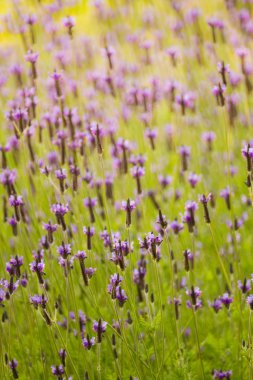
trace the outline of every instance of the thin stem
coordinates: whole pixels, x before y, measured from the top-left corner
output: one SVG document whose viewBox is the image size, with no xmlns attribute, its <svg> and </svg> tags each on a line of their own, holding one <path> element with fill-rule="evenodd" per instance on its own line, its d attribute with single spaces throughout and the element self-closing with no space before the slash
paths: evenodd
<svg viewBox="0 0 253 380">
<path fill-rule="evenodd" d="M 202 379 L 205 379 L 204 368 L 202 358 L 200 343 L 198 329 L 196 314 L 193 308 L 192 308 L 194 324 L 196 338 L 198 350 L 198 354 L 200 363 Z"/>
</svg>

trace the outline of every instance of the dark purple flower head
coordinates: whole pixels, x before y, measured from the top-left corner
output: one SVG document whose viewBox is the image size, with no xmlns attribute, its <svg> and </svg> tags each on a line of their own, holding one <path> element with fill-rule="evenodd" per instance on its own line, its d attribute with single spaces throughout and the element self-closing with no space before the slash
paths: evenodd
<svg viewBox="0 0 253 380">
<path fill-rule="evenodd" d="M 169 224 L 169 229 L 171 229 L 177 236 L 182 229 L 183 231 L 184 226 L 183 224 L 177 221 L 177 219 L 176 219 Z"/>
<path fill-rule="evenodd" d="M 122 201 L 121 206 L 123 211 L 124 209 L 125 211 L 128 210 L 128 209 L 132 211 L 133 210 L 136 208 L 136 202 L 133 200 L 129 200 L 129 202 L 127 201 Z"/>
<path fill-rule="evenodd" d="M 87 336 L 82 339 L 82 343 L 84 347 L 85 348 L 89 350 L 95 345 L 95 337 L 91 337 L 91 339 L 87 333 Z"/>
<path fill-rule="evenodd" d="M 52 374 L 59 377 L 60 376 L 64 374 L 65 372 L 64 366 L 61 364 L 59 365 L 55 365 L 57 366 L 52 365 L 51 368 Z"/>
<path fill-rule="evenodd" d="M 232 375 L 232 370 L 225 371 L 219 370 L 213 370 L 213 375 L 214 379 L 221 379 L 230 380 Z"/>
<path fill-rule="evenodd" d="M 57 230 L 58 226 L 57 224 L 53 224 L 50 222 L 46 223 L 44 223 L 42 224 L 44 229 L 47 231 L 51 232 L 55 232 Z"/>
<path fill-rule="evenodd" d="M 18 361 L 16 359 L 12 359 L 9 363 L 9 366 L 12 371 L 14 369 L 17 368 L 18 364 Z"/>
<path fill-rule="evenodd" d="M 75 253 L 75 257 L 79 259 L 83 260 L 87 258 L 87 255 L 85 251 L 80 251 L 79 249 L 76 255 Z"/>
<path fill-rule="evenodd" d="M 21 205 L 23 205 L 23 203 L 22 196 L 12 195 L 9 198 L 9 202 L 12 207 L 17 207 Z"/>
<path fill-rule="evenodd" d="M 159 182 L 164 188 L 171 184 L 172 180 L 172 177 L 171 176 L 167 176 L 159 175 L 158 178 Z"/>
<path fill-rule="evenodd" d="M 93 323 L 93 331 L 97 333 L 100 331 L 102 333 L 104 333 L 106 330 L 107 322 L 101 320 L 97 321 L 95 320 Z"/>
<path fill-rule="evenodd" d="M 63 242 L 61 243 L 63 244 L 57 247 L 57 251 L 61 256 L 64 260 L 65 259 L 71 254 L 71 244 L 66 244 Z"/>
<path fill-rule="evenodd" d="M 253 294 L 250 294 L 246 299 L 246 301 L 252 311 L 253 309 Z"/>
<path fill-rule="evenodd" d="M 85 268 L 85 272 L 89 279 L 92 278 L 92 277 L 95 273 L 97 269 L 92 267 L 88 267 L 90 268 Z"/>
<path fill-rule="evenodd" d="M 55 172 L 56 178 L 60 180 L 63 180 L 67 178 L 66 171 L 66 169 L 57 169 Z"/>
<path fill-rule="evenodd" d="M 212 302 L 209 301 L 209 306 L 212 307 L 215 312 L 215 313 L 219 313 L 218 312 L 222 307 L 222 303 L 220 299 L 214 299 L 214 301 Z"/>
<path fill-rule="evenodd" d="M 195 188 L 198 183 L 200 182 L 201 178 L 201 176 L 194 173 L 189 173 L 188 176 L 188 181 L 193 189 L 194 188 Z"/>
<path fill-rule="evenodd" d="M 146 157 L 141 154 L 137 155 L 131 155 L 129 161 L 132 165 L 138 166 L 138 165 L 142 167 L 143 167 L 146 161 Z"/>
<path fill-rule="evenodd" d="M 208 196 L 206 196 L 203 194 L 204 195 L 199 195 L 198 199 L 200 203 L 205 204 L 207 204 L 211 199 L 211 194 L 208 194 Z"/>
<path fill-rule="evenodd" d="M 193 286 L 190 290 L 188 289 L 186 290 L 186 294 L 189 296 L 191 296 L 191 298 L 197 298 L 201 296 L 202 292 L 199 287 L 194 287 L 193 289 Z"/>
<path fill-rule="evenodd" d="M 45 308 L 47 303 L 47 299 L 44 295 L 40 296 L 42 295 L 33 295 L 35 296 L 30 296 L 29 298 L 32 305 L 36 308 L 38 308 L 38 306 L 42 306 L 42 308 Z"/>
<path fill-rule="evenodd" d="M 100 233 L 100 236 L 103 241 L 104 247 L 107 248 L 105 247 L 110 247 L 111 245 L 111 237 L 106 228 Z"/>
<path fill-rule="evenodd" d="M 62 365 L 65 366 L 66 355 L 67 357 L 66 349 L 60 349 L 58 352 L 60 358 L 62 362 Z"/>
<path fill-rule="evenodd" d="M 107 324 L 107 322 L 103 321 L 100 319 L 98 321 L 94 321 L 93 324 L 93 329 L 97 334 L 97 342 L 100 343 L 101 343 L 103 334 L 106 330 Z"/>
<path fill-rule="evenodd" d="M 6 264 L 6 271 L 11 275 L 17 275 L 15 276 L 20 277 L 20 268 L 23 264 L 23 256 L 14 256 L 16 257 L 12 257 Z"/>
<path fill-rule="evenodd" d="M 226 86 L 223 84 L 218 83 L 220 84 L 216 85 L 212 88 L 212 92 L 215 97 L 216 97 L 217 105 L 220 106 L 224 106 L 225 104 L 225 98 Z"/>
<path fill-rule="evenodd" d="M 117 287 L 116 288 L 116 297 L 119 303 L 119 306 L 122 307 L 123 307 L 123 306 L 127 300 L 129 298 L 126 295 L 124 290 L 119 286 Z"/>
<path fill-rule="evenodd" d="M 97 198 L 86 198 L 82 201 L 84 201 L 84 206 L 87 207 L 87 208 L 96 206 L 97 202 Z"/>
<path fill-rule="evenodd" d="M 202 305 L 202 300 L 197 299 L 195 304 L 191 303 L 193 302 L 189 300 L 186 301 L 186 306 L 190 309 L 192 309 L 192 307 L 195 311 L 201 308 L 202 308 L 203 304 Z"/>
<path fill-rule="evenodd" d="M 43 260 L 41 262 L 33 261 L 33 262 L 29 264 L 30 270 L 33 272 L 38 272 L 42 273 L 44 272 L 45 264 Z"/>
<path fill-rule="evenodd" d="M 0 289 L 0 304 L 4 301 L 6 296 L 6 292 L 1 288 Z"/>
<path fill-rule="evenodd" d="M 108 286 L 108 292 L 110 293 L 111 286 L 115 286 L 115 287 L 119 285 L 120 284 L 122 280 L 122 276 L 121 276 L 117 273 L 115 273 L 111 275 L 110 278 L 110 284 Z"/>
<path fill-rule="evenodd" d="M 143 176 L 144 176 L 145 172 L 145 169 L 143 167 L 136 165 L 132 167 L 131 170 L 131 175 L 135 178 L 139 178 Z"/>
<path fill-rule="evenodd" d="M 251 281 L 246 279 L 246 277 L 242 283 L 239 279 L 238 283 L 238 287 L 242 292 L 243 293 L 245 294 L 246 293 L 251 289 Z"/>
<path fill-rule="evenodd" d="M 0 181 L 4 186 L 7 185 L 13 185 L 15 183 L 16 177 L 16 171 L 15 169 L 11 170 L 9 169 L 5 169 L 1 172 L 0 177 Z"/>
<path fill-rule="evenodd" d="M 51 78 L 55 80 L 56 81 L 60 81 L 62 78 L 62 73 L 58 71 L 55 70 L 53 73 L 52 75 L 51 73 Z M 50 119 L 50 115 L 45 115 L 46 117 Z"/>
<path fill-rule="evenodd" d="M 189 212 L 195 212 L 198 208 L 198 204 L 194 201 L 187 201 L 185 205 L 185 210 Z"/>
<path fill-rule="evenodd" d="M 192 286 L 190 290 L 188 289 L 187 288 L 186 293 L 189 297 L 190 295 L 190 300 L 187 300 L 186 304 L 188 308 L 193 308 L 195 311 L 202 307 L 202 302 L 200 298 L 200 297 L 202 293 L 199 287 L 194 287 Z"/>
<path fill-rule="evenodd" d="M 223 305 L 227 308 L 229 308 L 231 303 L 233 302 L 233 297 L 232 297 L 227 293 L 225 293 L 219 298 Z"/>
<path fill-rule="evenodd" d="M 191 148 L 187 146 L 181 146 L 179 149 L 179 154 L 182 156 L 186 157 L 190 157 Z"/>
<path fill-rule="evenodd" d="M 146 267 L 144 262 L 140 262 L 138 266 L 138 269 L 134 269 L 133 274 L 133 279 L 135 284 L 140 285 L 143 289 L 144 287 L 144 279 L 146 275 Z"/>
<path fill-rule="evenodd" d="M 66 205 L 59 203 L 51 205 L 51 211 L 57 216 L 63 216 L 69 211 L 69 207 L 68 204 L 64 204 Z"/>
<path fill-rule="evenodd" d="M 122 201 L 121 208 L 126 211 L 126 224 L 128 228 L 131 224 L 132 217 L 131 215 L 132 211 L 136 208 L 136 202 L 133 200 L 128 199 L 127 201 Z"/>
<path fill-rule="evenodd" d="M 122 281 L 122 276 L 120 276 L 120 275 L 116 273 L 110 276 L 110 282 L 107 287 L 107 289 L 108 293 L 112 295 L 115 291 L 117 287 Z M 113 298 L 115 298 L 114 296 Z"/>
<path fill-rule="evenodd" d="M 17 224 L 18 223 L 15 217 L 13 215 L 12 217 L 8 219 L 8 223 L 13 227 L 15 227 Z"/>
<path fill-rule="evenodd" d="M 226 189 L 221 190 L 220 195 L 221 197 L 225 199 L 225 200 L 229 198 L 231 194 L 231 192 L 229 188 L 229 187 L 224 188 Z"/>
<path fill-rule="evenodd" d="M 13 360 L 10 360 L 8 364 L 9 364 L 9 368 L 12 370 L 12 374 L 14 379 L 18 379 L 19 378 L 18 374 L 17 369 L 16 369 L 18 365 L 18 361 L 15 359 L 11 359 Z"/>
<path fill-rule="evenodd" d="M 84 226 L 83 228 L 83 232 L 85 235 L 94 236 L 95 232 L 95 228 L 93 227 L 88 227 Z"/>
</svg>

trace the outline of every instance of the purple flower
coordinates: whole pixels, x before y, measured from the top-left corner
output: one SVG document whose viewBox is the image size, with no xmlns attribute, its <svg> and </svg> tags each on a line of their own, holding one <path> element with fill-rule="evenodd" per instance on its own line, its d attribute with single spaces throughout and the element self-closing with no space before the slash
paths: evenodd
<svg viewBox="0 0 253 380">
<path fill-rule="evenodd" d="M 119 303 L 119 306 L 122 307 L 123 307 L 124 303 L 127 301 L 128 297 L 126 295 L 124 290 L 119 286 L 117 287 L 116 288 L 116 297 Z"/>
<path fill-rule="evenodd" d="M 193 267 L 193 259 L 194 259 L 193 255 L 189 249 L 188 249 L 183 252 L 183 253 L 185 260 L 185 270 L 188 272 L 190 269 L 190 262 L 191 264 L 192 269 Z"/>
<path fill-rule="evenodd" d="M 120 275 L 116 273 L 110 276 L 110 282 L 107 287 L 107 290 L 110 295 L 111 293 L 112 299 L 115 299 L 116 295 L 116 289 L 118 286 L 122 281 L 122 276 L 120 276 Z"/>
<path fill-rule="evenodd" d="M 239 279 L 238 283 L 238 287 L 242 292 L 244 294 L 248 292 L 251 288 L 251 281 L 246 279 L 246 277 L 243 282 L 243 284 Z"/>
<path fill-rule="evenodd" d="M 55 172 L 55 174 L 57 178 L 58 179 L 62 181 L 62 180 L 66 179 L 67 175 L 66 174 L 66 169 L 57 169 Z"/>
<path fill-rule="evenodd" d="M 81 251 L 79 249 L 76 255 L 75 253 L 75 257 L 79 259 L 82 259 L 83 260 L 87 258 L 87 255 L 85 251 Z"/>
<path fill-rule="evenodd" d="M 187 178 L 192 188 L 195 188 L 198 183 L 200 182 L 201 178 L 201 176 L 194 173 L 189 173 L 188 178 Z"/>
<path fill-rule="evenodd" d="M 23 205 L 23 203 L 22 196 L 12 195 L 9 198 L 9 202 L 12 207 L 17 207 L 21 205 Z"/>
<path fill-rule="evenodd" d="M 228 293 L 224 293 L 220 298 L 220 300 L 224 306 L 228 309 L 229 309 L 230 305 L 233 301 L 233 297 L 231 297 Z"/>
<path fill-rule="evenodd" d="M 93 324 L 93 332 L 94 330 L 97 334 L 98 331 L 101 331 L 103 334 L 106 330 L 107 322 L 103 321 L 101 319 L 98 321 L 94 321 Z"/>
<path fill-rule="evenodd" d="M 59 365 L 55 365 L 57 366 L 52 365 L 51 368 L 52 374 L 61 378 L 62 378 L 61 375 L 63 375 L 65 372 L 64 366 L 61 364 Z"/>
<path fill-rule="evenodd" d="M 14 370 L 12 369 L 17 368 L 18 364 L 18 361 L 16 359 L 12 359 L 9 363 L 9 364 L 10 369 Z"/>
<path fill-rule="evenodd" d="M 172 180 L 171 176 L 167 176 L 159 175 L 158 178 L 159 182 L 163 188 L 164 188 L 171 184 Z"/>
<path fill-rule="evenodd" d="M 33 262 L 29 264 L 30 268 L 31 271 L 34 272 L 38 272 L 43 273 L 45 267 L 45 263 L 43 261 L 39 262 L 33 261 Z"/>
<path fill-rule="evenodd" d="M 30 296 L 29 298 L 32 305 L 33 305 L 37 310 L 38 306 L 42 306 L 42 308 L 45 308 L 47 303 L 47 299 L 44 295 L 40 296 L 42 295 L 33 295 L 35 296 Z"/>
<path fill-rule="evenodd" d="M 96 321 L 93 322 L 93 331 L 97 333 L 97 339 L 98 343 L 101 343 L 103 333 L 106 331 L 107 323 L 108 322 L 102 321 L 100 318 L 99 321 L 94 320 Z"/>
<path fill-rule="evenodd" d="M 57 229 L 58 225 L 56 224 L 51 224 L 50 220 L 48 223 L 43 223 L 43 227 L 46 231 L 51 232 L 55 232 Z"/>
<path fill-rule="evenodd" d="M 18 379 L 19 376 L 18 375 L 17 369 L 16 369 L 18 365 L 18 361 L 15 359 L 11 359 L 13 360 L 10 360 L 8 364 L 10 369 L 11 369 L 14 379 Z"/>
<path fill-rule="evenodd" d="M 14 184 L 16 179 L 16 170 L 14 169 L 12 170 L 8 169 L 4 169 L 0 175 L 0 182 L 5 186 L 10 186 Z"/>
<path fill-rule="evenodd" d="M 95 222 L 95 217 L 93 208 L 96 206 L 97 202 L 97 198 L 92 198 L 88 197 L 83 200 L 84 204 L 84 206 L 88 208 L 90 216 L 90 222 L 93 223 Z"/>
<path fill-rule="evenodd" d="M 91 337 L 91 339 L 87 333 L 87 336 L 82 339 L 82 343 L 84 347 L 85 348 L 89 350 L 91 349 L 91 347 L 95 345 L 95 337 Z"/>
<path fill-rule="evenodd" d="M 181 157 L 182 166 L 182 170 L 185 171 L 189 170 L 188 169 L 188 160 L 190 156 L 191 148 L 186 146 L 181 146 L 179 149 L 179 153 Z"/>
<path fill-rule="evenodd" d="M 221 86 L 220 82 L 217 86 L 216 84 L 212 89 L 212 92 L 215 97 L 216 97 L 217 105 L 220 106 L 224 106 L 225 104 L 225 95 L 226 87 L 223 83 Z"/>
<path fill-rule="evenodd" d="M 138 269 L 134 269 L 133 274 L 133 279 L 135 284 L 140 285 L 141 285 L 141 288 L 144 288 L 144 286 L 142 286 L 144 282 L 144 279 L 146 275 L 146 267 L 143 262 L 138 265 Z"/>
<path fill-rule="evenodd" d="M 131 175 L 135 178 L 139 178 L 143 176 L 144 176 L 145 172 L 145 169 L 141 166 L 136 165 L 132 167 L 131 170 Z"/>
<path fill-rule="evenodd" d="M 219 370 L 213 370 L 213 375 L 214 379 L 223 379 L 230 380 L 232 375 L 232 370 L 225 371 Z"/>
<path fill-rule="evenodd" d="M 195 311 L 202 307 L 202 302 L 200 299 L 201 294 L 202 294 L 201 290 L 197 287 L 193 287 L 193 285 L 190 290 L 188 289 L 186 290 L 186 294 L 192 299 L 188 300 L 187 300 L 186 304 L 188 308 L 193 308 Z"/>
<path fill-rule="evenodd" d="M 135 209 L 136 207 L 136 202 L 133 200 L 130 200 L 126 201 L 122 201 L 122 210 L 126 210 L 125 211 L 128 209 L 132 210 L 131 211 Z"/>
<path fill-rule="evenodd" d="M 246 298 L 246 302 L 250 307 L 251 310 L 253 310 L 253 295 L 252 294 L 250 295 Z"/>
<path fill-rule="evenodd" d="M 51 207 L 51 210 L 56 216 L 58 224 L 61 224 L 64 231 L 66 230 L 66 226 L 64 218 L 64 215 L 69 211 L 69 207 L 67 203 L 66 205 L 59 203 L 55 204 L 54 203 Z"/>
<path fill-rule="evenodd" d="M 127 201 L 122 201 L 122 210 L 125 210 L 126 212 L 126 225 L 128 228 L 131 224 L 131 215 L 132 211 L 136 208 L 136 202 L 133 200 L 128 199 Z"/>
<path fill-rule="evenodd" d="M 222 303 L 220 299 L 214 299 L 214 301 L 212 302 L 209 301 L 209 306 L 212 307 L 215 312 L 215 313 L 219 313 L 218 312 L 222 307 Z"/>
<path fill-rule="evenodd" d="M 83 229 L 83 233 L 86 235 L 94 236 L 95 232 L 95 228 L 93 227 L 88 227 L 84 226 Z"/>
<path fill-rule="evenodd" d="M 12 257 L 6 264 L 6 271 L 11 275 L 16 275 L 18 279 L 20 276 L 20 268 L 23 264 L 23 256 L 14 256 L 16 257 Z"/>
<path fill-rule="evenodd" d="M 88 267 L 90 268 L 85 268 L 86 275 L 87 275 L 89 279 L 92 278 L 92 277 L 95 273 L 97 269 L 96 268 Z"/>
<path fill-rule="evenodd" d="M 231 208 L 231 200 L 230 202 L 231 193 L 230 188 L 227 186 L 225 189 L 221 190 L 220 195 L 225 200 L 228 210 L 232 209 Z"/>
<path fill-rule="evenodd" d="M 51 205 L 51 210 L 58 218 L 58 216 L 61 217 L 65 215 L 69 210 L 69 207 L 67 203 L 66 205 L 59 203 Z"/>
<path fill-rule="evenodd" d="M 49 221 L 48 223 L 44 223 L 42 224 L 44 229 L 47 231 L 48 235 L 47 234 L 48 238 L 48 241 L 50 244 L 53 243 L 53 233 L 57 230 L 58 226 L 57 224 L 53 224 Z"/>
<path fill-rule="evenodd" d="M 29 14 L 31 15 L 26 15 L 24 18 L 25 22 L 29 25 L 34 25 L 37 21 L 37 16 L 34 14 Z"/>
<path fill-rule="evenodd" d="M 66 18 L 65 16 L 62 20 L 63 24 L 66 28 L 73 28 L 75 24 L 75 20 L 73 16 L 68 16 Z"/>
<path fill-rule="evenodd" d="M 183 224 L 178 222 L 176 218 L 174 221 L 172 221 L 169 225 L 169 227 L 177 236 L 181 230 L 183 230 L 184 227 Z"/>
<path fill-rule="evenodd" d="M 2 289 L 0 287 L 0 304 L 5 300 L 6 292 Z"/>
<path fill-rule="evenodd" d="M 39 54 L 35 52 L 34 52 L 31 50 L 29 50 L 25 56 L 26 61 L 30 62 L 31 63 L 35 64 L 38 58 Z"/>
<path fill-rule="evenodd" d="M 64 242 L 62 242 L 62 245 L 57 247 L 57 252 L 60 254 L 63 259 L 67 259 L 68 255 L 72 254 L 71 253 L 71 244 L 64 244 Z"/>
</svg>

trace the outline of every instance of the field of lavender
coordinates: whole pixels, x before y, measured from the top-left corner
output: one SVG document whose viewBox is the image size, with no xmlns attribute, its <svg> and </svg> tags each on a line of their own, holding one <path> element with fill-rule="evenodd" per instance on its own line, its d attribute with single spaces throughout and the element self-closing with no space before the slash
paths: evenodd
<svg viewBox="0 0 253 380">
<path fill-rule="evenodd" d="M 253 379 L 252 311 L 253 307 L 252 211 L 253 151 L 252 127 L 253 121 L 253 0 L 95 0 L 88 2 L 84 0 L 1 0 L 0 51 L 0 97 L 1 111 L 0 148 L 1 250 L 0 275 L 0 379 L 42 380 L 102 380 Z"/>
</svg>

